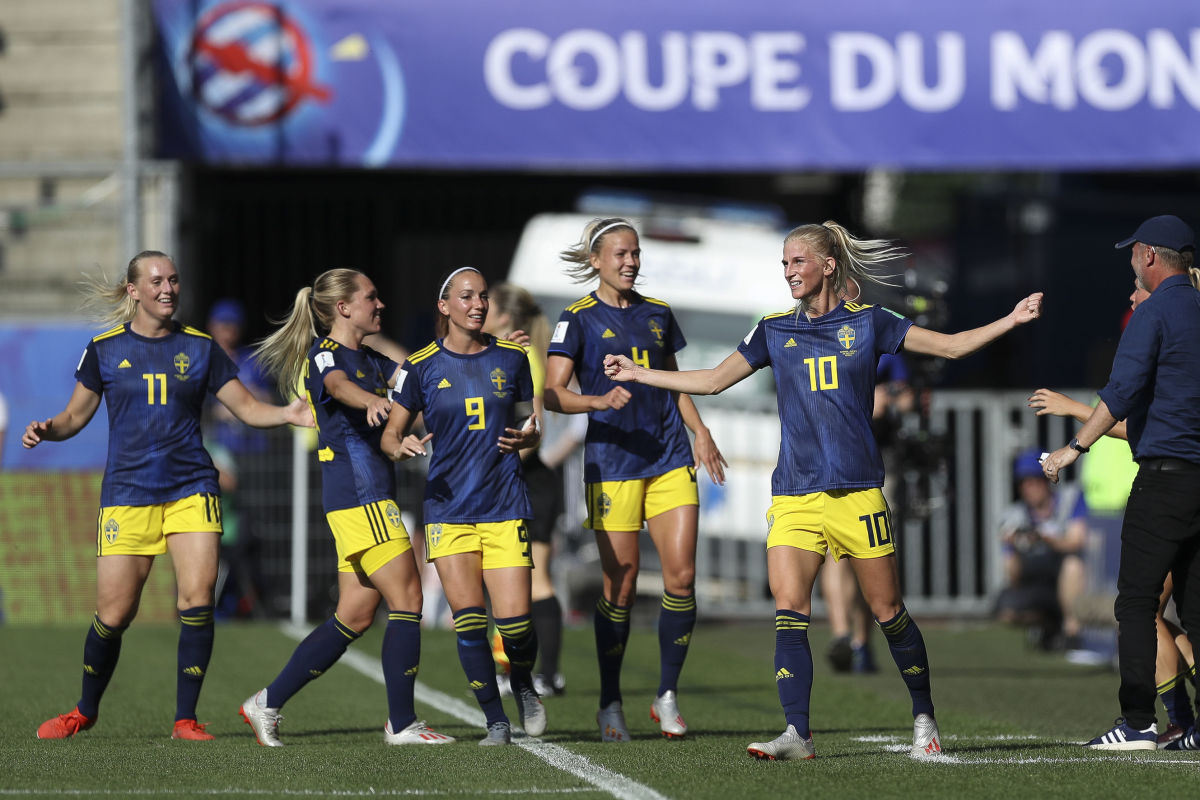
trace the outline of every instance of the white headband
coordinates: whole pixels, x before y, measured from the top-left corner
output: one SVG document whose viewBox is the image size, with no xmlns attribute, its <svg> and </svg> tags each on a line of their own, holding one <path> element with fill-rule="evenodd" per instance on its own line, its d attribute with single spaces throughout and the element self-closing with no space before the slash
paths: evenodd
<svg viewBox="0 0 1200 800">
<path fill-rule="evenodd" d="M 621 220 L 609 224 L 601 228 L 592 235 L 589 240 L 588 251 L 590 252 L 599 238 L 605 233 L 613 228 L 622 227 L 627 227 L 632 228 L 632 226 L 628 221 Z"/>
<path fill-rule="evenodd" d="M 465 271 L 474 271 L 479 273 L 479 269 L 469 266 L 468 266 L 455 269 L 444 281 L 438 294 L 439 301 L 446 292 L 449 285 L 453 278 L 458 274 Z"/>
</svg>

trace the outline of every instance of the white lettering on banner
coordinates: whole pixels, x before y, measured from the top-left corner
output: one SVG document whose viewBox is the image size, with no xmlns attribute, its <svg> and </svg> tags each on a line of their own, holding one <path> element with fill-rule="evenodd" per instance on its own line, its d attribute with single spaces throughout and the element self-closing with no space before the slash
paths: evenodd
<svg viewBox="0 0 1200 800">
<path fill-rule="evenodd" d="M 1064 110 L 1074 109 L 1080 101 L 1100 110 L 1119 111 L 1130 108 L 1145 100 L 1154 108 L 1172 108 L 1178 95 L 1194 108 L 1200 109 L 1200 30 L 1190 30 L 1190 54 L 1185 54 L 1172 32 L 1159 29 L 1150 31 L 1144 43 L 1127 30 L 1106 29 L 1087 34 L 1076 44 L 1068 32 L 1052 31 L 1044 34 L 1030 53 L 1018 32 L 1002 31 L 993 34 L 991 56 L 991 97 L 994 108 L 1007 111 L 1016 110 L 1022 99 Z"/>
<path fill-rule="evenodd" d="M 830 38 L 831 105 L 839 111 L 868 111 L 880 108 L 892 101 L 898 93 L 903 102 L 917 111 L 938 112 L 954 107 L 962 100 L 966 83 L 966 50 L 963 38 L 959 33 L 944 32 L 937 34 L 935 46 L 937 59 L 935 82 L 931 87 L 925 83 L 924 44 L 919 34 L 908 32 L 897 35 L 895 46 L 876 34 L 861 32 L 833 33 Z M 869 68 L 866 82 L 860 83 L 858 67 L 861 62 Z"/>
<path fill-rule="evenodd" d="M 575 29 L 553 39 L 538 31 L 524 28 L 504 31 L 491 41 L 484 56 L 484 80 L 494 99 L 511 109 L 530 110 L 546 107 L 555 101 L 577 110 L 597 110 L 610 104 L 622 94 L 634 107 L 647 111 L 667 111 L 686 103 L 690 89 L 691 105 L 702 111 L 718 109 L 722 91 L 749 83 L 751 106 L 760 111 L 792 111 L 804 108 L 811 98 L 811 90 L 798 84 L 802 72 L 798 59 L 806 44 L 803 35 L 790 32 L 752 33 L 748 38 L 729 32 L 665 32 L 658 41 L 662 78 L 656 86 L 651 75 L 651 46 L 643 32 L 625 32 L 618 40 L 602 31 Z M 535 80 L 523 84 L 517 80 L 515 66 L 533 65 Z M 582 68 L 583 63 L 594 67 L 594 72 Z"/>
<path fill-rule="evenodd" d="M 729 92 L 746 91 L 751 109 L 761 112 L 786 112 L 807 109 L 814 95 L 803 83 L 801 59 L 808 47 L 804 34 L 787 31 L 756 32 L 744 35 L 726 31 L 663 32 L 655 39 L 638 30 L 616 36 L 594 29 L 575 29 L 553 37 L 532 28 L 505 29 L 489 43 L 484 58 L 484 79 L 493 98 L 504 107 L 531 111 L 557 104 L 583 112 L 604 109 L 622 97 L 640 111 L 665 112 L 687 105 L 701 111 L 717 111 Z M 992 32 L 988 65 L 991 106 L 999 111 L 1015 111 L 1023 104 L 1044 105 L 1064 112 L 1083 106 L 1105 111 L 1123 111 L 1144 102 L 1153 108 L 1168 109 L 1182 103 L 1200 110 L 1200 29 L 1189 29 L 1186 39 L 1167 29 L 1150 29 L 1144 40 L 1126 30 L 1101 28 L 1076 40 L 1070 32 L 1051 29 L 1028 37 L 1011 30 Z M 898 101 L 917 111 L 934 114 L 956 108 L 963 100 L 968 82 L 966 40 L 962 32 L 944 31 L 928 35 L 907 31 L 889 39 L 867 31 L 841 31 L 829 33 L 829 104 L 837 112 L 871 112 Z"/>
</svg>

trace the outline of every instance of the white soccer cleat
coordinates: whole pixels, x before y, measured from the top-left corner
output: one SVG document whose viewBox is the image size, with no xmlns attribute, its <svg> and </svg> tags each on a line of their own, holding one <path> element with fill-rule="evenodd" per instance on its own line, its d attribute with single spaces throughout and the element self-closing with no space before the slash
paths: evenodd
<svg viewBox="0 0 1200 800">
<path fill-rule="evenodd" d="M 786 730 L 777 738 L 769 742 L 758 742 L 752 743 L 746 748 L 750 756 L 761 760 L 805 760 L 815 758 L 815 747 L 811 735 L 806 738 L 801 736 L 796 730 L 794 726 L 789 724 Z"/>
<path fill-rule="evenodd" d="M 507 721 L 501 721 L 491 724 L 488 728 L 488 732 L 486 737 L 478 742 L 480 746 L 494 746 L 507 745 L 511 744 L 511 724 Z"/>
<path fill-rule="evenodd" d="M 536 692 L 531 688 L 527 687 L 521 689 L 514 693 L 516 698 L 521 726 L 529 737 L 538 737 L 545 732 L 547 725 L 547 717 L 544 705 Z"/>
<path fill-rule="evenodd" d="M 393 732 L 390 718 L 384 728 L 384 740 L 386 744 L 391 745 L 420 744 L 433 745 L 449 744 L 455 742 L 455 738 L 436 732 L 429 728 L 423 720 L 415 720 L 399 732 Z"/>
<path fill-rule="evenodd" d="M 597 711 L 597 722 L 599 726 L 603 742 L 629 742 L 631 739 L 623 713 L 621 701 L 614 701 Z"/>
<path fill-rule="evenodd" d="M 914 719 L 913 745 L 909 755 L 913 758 L 922 759 L 942 756 L 943 752 L 940 742 L 940 733 L 936 721 L 932 715 L 925 713 L 920 713 Z"/>
<path fill-rule="evenodd" d="M 681 738 L 686 735 L 688 728 L 678 709 L 675 690 L 667 690 L 653 701 L 650 710 L 650 716 L 653 721 L 659 722 L 662 734 L 668 738 Z"/>
<path fill-rule="evenodd" d="M 283 718 L 277 708 L 270 708 L 266 706 L 267 690 L 264 688 L 243 702 L 239 710 L 240 715 L 252 729 L 259 744 L 263 746 L 274 747 L 284 746 L 278 735 L 278 725 Z"/>
</svg>

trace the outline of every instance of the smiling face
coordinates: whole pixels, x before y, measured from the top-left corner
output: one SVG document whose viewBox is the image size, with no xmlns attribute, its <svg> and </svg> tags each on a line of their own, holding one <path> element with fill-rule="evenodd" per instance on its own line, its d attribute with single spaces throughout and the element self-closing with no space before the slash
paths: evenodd
<svg viewBox="0 0 1200 800">
<path fill-rule="evenodd" d="M 452 277 L 448 290 L 448 298 L 438 300 L 438 311 L 447 318 L 450 331 L 459 330 L 476 336 L 482 332 L 487 318 L 489 306 L 487 283 L 481 274 L 472 270 L 466 270 Z"/>
<path fill-rule="evenodd" d="M 138 313 L 158 322 L 163 322 L 172 318 L 178 307 L 179 297 L 179 278 L 177 270 L 169 258 L 158 256 L 143 258 L 137 265 L 138 273 L 136 279 L 126 284 L 126 291 L 138 304 Z"/>
<path fill-rule="evenodd" d="M 802 300 L 813 298 L 822 290 L 826 276 L 832 276 L 835 262 L 832 258 L 822 258 L 801 238 L 794 238 L 785 242 L 783 256 L 784 277 L 790 288 L 793 299 Z"/>
<path fill-rule="evenodd" d="M 639 239 L 636 233 L 630 229 L 620 228 L 604 234 L 590 259 L 601 285 L 617 293 L 624 293 L 632 290 L 640 271 L 640 259 L 641 253 Z"/>
<path fill-rule="evenodd" d="M 349 299 L 338 301 L 337 310 L 355 330 L 365 335 L 379 332 L 381 327 L 381 311 L 385 306 L 379 299 L 377 289 L 371 280 L 364 275 L 358 275 L 356 279 L 356 289 Z"/>
</svg>

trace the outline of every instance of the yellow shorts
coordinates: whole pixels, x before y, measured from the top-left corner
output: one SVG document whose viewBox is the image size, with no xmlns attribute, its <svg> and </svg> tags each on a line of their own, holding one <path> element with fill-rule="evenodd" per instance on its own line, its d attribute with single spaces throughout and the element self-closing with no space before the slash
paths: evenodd
<svg viewBox="0 0 1200 800">
<path fill-rule="evenodd" d="M 362 506 L 327 513 L 326 518 L 334 537 L 338 556 L 338 572 L 361 572 L 369 575 L 395 557 L 411 549 L 411 543 L 397 504 L 390 499 Z"/>
<path fill-rule="evenodd" d="M 483 570 L 510 567 L 533 567 L 528 527 L 523 520 L 508 520 L 494 523 L 432 523 L 425 526 L 427 561 L 454 554 L 477 552 L 481 553 Z"/>
<path fill-rule="evenodd" d="M 868 489 L 819 492 L 798 496 L 774 496 L 767 515 L 768 530 L 767 547 L 790 546 L 822 554 L 828 549 L 837 561 L 846 556 L 857 558 L 874 558 L 892 554 L 894 550 L 890 513 L 881 489 Z"/>
<path fill-rule="evenodd" d="M 166 536 L 182 532 L 222 532 L 220 496 L 208 493 L 199 493 L 166 503 L 141 506 L 122 506 L 100 507 L 98 520 L 97 555 L 160 555 L 167 552 Z"/>
<path fill-rule="evenodd" d="M 639 531 L 646 520 L 677 507 L 699 504 L 696 468 L 682 467 L 657 476 L 643 479 L 586 483 L 587 517 L 583 524 L 584 528 L 608 531 Z"/>
</svg>

